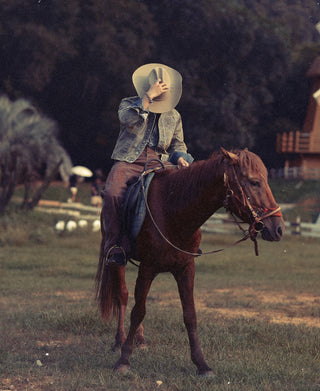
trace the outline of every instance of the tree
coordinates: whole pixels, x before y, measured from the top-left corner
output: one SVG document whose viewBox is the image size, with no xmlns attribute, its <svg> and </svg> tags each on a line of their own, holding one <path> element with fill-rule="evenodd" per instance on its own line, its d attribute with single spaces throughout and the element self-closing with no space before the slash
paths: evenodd
<svg viewBox="0 0 320 391">
<path fill-rule="evenodd" d="M 59 123 L 61 141 L 77 164 L 108 168 L 108 160 L 118 133 L 117 110 L 121 97 L 135 93 L 130 76 L 137 67 L 147 62 L 162 62 L 179 70 L 183 76 L 184 91 L 178 109 L 182 114 L 186 140 L 195 158 L 203 158 L 219 146 L 238 147 L 247 146 L 268 157 L 271 165 L 275 160 L 275 135 L 284 125 L 298 127 L 304 117 L 309 89 L 304 79 L 309 60 L 319 52 L 319 35 L 314 27 L 320 18 L 319 2 L 315 0 L 157 0 L 67 0 L 0 0 L 0 89 L 12 98 L 31 97 L 43 111 Z"/>
<path fill-rule="evenodd" d="M 80 4 L 75 24 L 77 33 L 73 41 L 77 54 L 74 58 L 66 61 L 58 66 L 54 77 L 43 98 L 46 108 L 62 125 L 61 138 L 65 146 L 70 152 L 73 161 L 82 164 L 88 165 L 92 168 L 105 167 L 108 155 L 110 155 L 119 129 L 117 111 L 120 100 L 125 95 L 135 93 L 131 81 L 131 75 L 136 67 L 140 66 L 151 56 L 154 49 L 154 37 L 157 32 L 157 28 L 146 6 L 139 0 L 119 0 L 97 1 L 89 0 Z"/>
<path fill-rule="evenodd" d="M 31 96 L 42 110 L 47 113 L 59 123 L 63 145 L 78 164 L 85 164 L 95 168 L 98 160 L 105 164 L 107 152 L 111 151 L 118 129 L 117 112 L 120 96 L 133 92 L 130 76 L 134 69 L 142 64 L 152 53 L 156 27 L 146 6 L 139 0 L 110 0 L 106 1 L 56 0 L 12 0 L 8 2 L 0 0 L 0 88 L 12 98 Z"/>
<path fill-rule="evenodd" d="M 146 0 L 150 10 L 158 24 L 159 33 L 156 43 L 158 58 L 179 70 L 183 75 L 184 92 L 178 108 L 182 114 L 186 137 L 190 149 L 197 158 L 205 157 L 220 145 L 228 147 L 248 147 L 262 154 L 269 167 L 276 161 L 275 140 L 280 124 L 301 123 L 305 112 L 305 100 L 309 93 L 304 85 L 304 74 L 297 70 L 297 64 L 301 70 L 301 59 L 306 53 L 306 46 L 319 47 L 319 37 L 313 25 L 320 18 L 319 5 L 313 0 L 229 0 L 200 0 L 196 2 L 189 0 L 164 0 L 160 2 Z M 290 94 L 299 85 L 301 89 Z M 162 13 L 160 9 L 166 9 L 166 13 Z"/>
<path fill-rule="evenodd" d="M 261 115 L 272 107 L 274 91 L 283 83 L 288 66 L 288 54 L 283 37 L 275 33 L 275 26 L 271 20 L 267 20 L 235 2 L 203 0 L 196 2 L 185 0 L 185 7 L 181 7 L 180 0 L 165 0 L 167 12 L 162 16 L 159 25 L 159 39 L 157 44 L 158 50 L 164 59 L 180 70 L 184 77 L 184 92 L 180 105 L 187 134 L 195 153 L 202 156 L 221 145 L 228 147 L 253 147 L 256 142 L 256 130 L 261 127 L 260 120 Z M 160 8 L 164 6 L 163 2 L 152 2 L 150 6 L 155 14 L 160 13 Z M 175 36 L 174 40 L 169 38 Z"/>
<path fill-rule="evenodd" d="M 76 31 L 74 25 L 77 14 L 77 8 L 78 0 L 71 0 L 62 3 L 58 1 L 16 0 L 8 2 L 0 0 L 1 15 L 0 20 L 0 44 L 1 48 L 0 87 L 14 97 L 28 94 L 35 97 L 39 97 L 50 83 L 58 65 L 75 56 L 76 52 L 73 42 Z"/>
<path fill-rule="evenodd" d="M 7 96 L 0 96 L 0 213 L 3 213 L 13 194 L 18 183 L 24 183 L 25 191 L 22 207 L 30 209 L 34 207 L 40 199 L 42 194 L 47 188 L 59 171 L 63 179 L 67 180 L 71 172 L 72 165 L 69 156 L 59 143 L 57 136 L 58 131 L 57 124 L 50 119 L 40 114 L 36 108 L 28 101 L 24 99 L 19 99 L 13 102 L 9 100 Z M 43 178 L 43 185 L 39 187 L 31 194 L 31 184 L 40 178 Z"/>
</svg>

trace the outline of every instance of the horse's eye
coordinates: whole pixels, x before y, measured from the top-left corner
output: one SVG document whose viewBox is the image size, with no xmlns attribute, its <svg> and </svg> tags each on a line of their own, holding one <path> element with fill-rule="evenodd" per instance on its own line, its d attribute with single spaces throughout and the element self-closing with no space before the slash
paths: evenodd
<svg viewBox="0 0 320 391">
<path fill-rule="evenodd" d="M 260 187 L 260 182 L 256 180 L 250 180 L 250 184 L 253 186 L 258 187 Z"/>
</svg>

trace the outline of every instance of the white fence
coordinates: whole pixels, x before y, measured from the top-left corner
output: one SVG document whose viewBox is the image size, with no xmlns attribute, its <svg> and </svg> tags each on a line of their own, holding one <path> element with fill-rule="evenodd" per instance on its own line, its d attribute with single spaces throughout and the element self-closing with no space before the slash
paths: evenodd
<svg viewBox="0 0 320 391">
<path fill-rule="evenodd" d="M 94 207 L 82 205 L 77 203 L 73 204 L 64 203 L 49 201 L 41 201 L 36 209 L 47 213 L 60 214 L 66 214 L 70 217 L 74 217 L 74 220 L 91 220 L 98 227 L 99 219 L 99 214 L 100 210 Z M 216 213 L 208 219 L 202 227 L 201 226 L 203 232 L 224 234 L 239 234 L 239 227 L 227 213 Z M 285 233 L 288 234 L 315 237 L 320 238 L 320 216 L 315 224 L 301 222 L 298 217 L 295 222 L 285 222 L 286 229 Z M 243 224 L 244 229 L 248 228 L 248 224 Z M 289 206 L 283 205 L 284 208 Z"/>
<path fill-rule="evenodd" d="M 313 237 L 320 238 L 320 222 L 313 223 L 309 223 L 301 222 L 299 217 L 298 219 L 297 217 L 296 222 L 285 222 L 286 228 L 287 228 L 286 232 L 293 235 L 301 235 L 305 237 Z"/>
<path fill-rule="evenodd" d="M 228 234 L 239 233 L 239 228 L 232 220 L 227 214 L 214 214 L 202 227 L 203 232 L 211 233 Z M 320 238 L 320 218 L 315 224 L 301 222 L 299 218 L 294 222 L 285 222 L 286 229 L 285 234 L 294 235 L 300 235 L 306 237 L 311 237 Z M 244 230 L 249 227 L 247 225 L 243 225 Z"/>
</svg>

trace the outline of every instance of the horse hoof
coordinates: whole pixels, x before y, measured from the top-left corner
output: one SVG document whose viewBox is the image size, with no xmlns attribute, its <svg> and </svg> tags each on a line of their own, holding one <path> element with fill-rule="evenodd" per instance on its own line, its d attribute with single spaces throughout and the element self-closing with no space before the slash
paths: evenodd
<svg viewBox="0 0 320 391">
<path fill-rule="evenodd" d="M 200 377 L 207 378 L 211 378 L 215 377 L 215 375 L 213 371 L 211 370 L 207 370 L 207 371 L 200 373 L 199 374 Z"/>
<path fill-rule="evenodd" d="M 147 348 L 147 344 L 145 339 L 143 338 L 145 337 L 136 337 L 135 342 L 135 344 L 138 349 L 142 349 L 143 350 Z"/>
<path fill-rule="evenodd" d="M 138 349 L 143 350 L 147 350 L 147 347 L 148 349 L 147 343 L 143 342 L 145 343 L 137 343 L 137 345 L 136 345 Z"/>
<path fill-rule="evenodd" d="M 121 364 L 117 366 L 116 365 L 115 370 L 117 373 L 125 375 L 129 373 L 131 368 L 130 369 L 130 365 L 122 364 Z"/>
</svg>

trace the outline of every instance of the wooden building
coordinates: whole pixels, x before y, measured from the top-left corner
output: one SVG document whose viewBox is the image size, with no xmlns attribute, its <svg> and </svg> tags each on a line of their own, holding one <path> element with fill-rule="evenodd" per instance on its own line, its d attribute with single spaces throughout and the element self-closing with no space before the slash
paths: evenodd
<svg viewBox="0 0 320 391">
<path fill-rule="evenodd" d="M 284 177 L 297 177 L 303 179 L 320 179 L 320 56 L 316 58 L 307 72 L 307 76 L 313 80 L 307 111 L 302 131 L 293 131 L 286 133 L 281 133 L 277 134 L 277 152 L 285 155 Z"/>
</svg>

